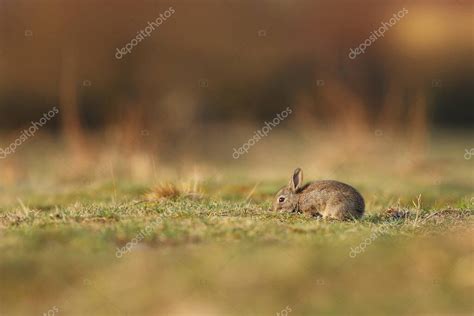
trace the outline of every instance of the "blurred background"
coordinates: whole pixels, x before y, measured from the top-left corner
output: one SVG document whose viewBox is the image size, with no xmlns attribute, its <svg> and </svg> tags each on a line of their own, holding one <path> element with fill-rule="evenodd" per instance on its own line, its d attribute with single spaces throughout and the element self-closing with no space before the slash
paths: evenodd
<svg viewBox="0 0 474 316">
<path fill-rule="evenodd" d="M 67 1 L 16 1 L 2 0 L 0 5 L 0 143 L 4 149 L 19 136 L 20 132 L 55 106 L 61 111 L 10 157 L 0 161 L 1 182 L 6 187 L 32 178 L 24 159 L 45 159 L 72 178 L 102 164 L 116 165 L 117 173 L 143 181 L 165 165 L 176 165 L 173 170 L 206 165 L 215 168 L 244 165 L 249 161 L 257 161 L 262 173 L 268 160 L 283 168 L 280 178 L 297 164 L 314 169 L 316 177 L 343 161 L 363 160 L 375 155 L 374 150 L 400 158 L 405 151 L 409 153 L 409 162 L 418 161 L 430 150 L 430 140 L 463 139 L 458 151 L 459 158 L 472 147 L 474 110 L 473 103 L 473 14 L 471 1 L 295 1 L 271 0 L 258 2 L 242 0 L 210 1 Z M 233 147 L 238 148 L 287 106 L 294 112 L 238 162 L 232 159 Z M 371 33 L 404 8 L 409 12 L 355 59 L 349 59 L 349 53 L 367 39 Z M 116 53 L 170 7 L 176 11 L 120 60 L 115 57 Z M 286 164 L 282 161 L 290 156 L 292 160 Z M 269 170 L 266 175 L 275 175 L 275 170 Z M 378 160 L 388 163 L 377 153 Z"/>
</svg>

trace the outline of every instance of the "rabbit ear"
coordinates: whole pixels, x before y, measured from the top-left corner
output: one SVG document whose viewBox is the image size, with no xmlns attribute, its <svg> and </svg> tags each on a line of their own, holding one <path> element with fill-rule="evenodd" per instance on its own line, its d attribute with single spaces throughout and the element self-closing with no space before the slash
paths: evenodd
<svg viewBox="0 0 474 316">
<path fill-rule="evenodd" d="M 289 186 L 292 191 L 295 192 L 296 192 L 301 188 L 303 180 L 303 173 L 301 169 L 300 168 L 296 168 L 298 169 L 295 169 L 294 173 L 290 180 Z"/>
</svg>

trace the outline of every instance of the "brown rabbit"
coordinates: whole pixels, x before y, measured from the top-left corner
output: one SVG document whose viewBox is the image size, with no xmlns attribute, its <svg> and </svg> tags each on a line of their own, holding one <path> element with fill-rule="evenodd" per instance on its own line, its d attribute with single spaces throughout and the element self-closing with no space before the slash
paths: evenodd
<svg viewBox="0 0 474 316">
<path fill-rule="evenodd" d="M 273 206 L 273 211 L 302 212 L 325 218 L 330 218 L 342 220 L 344 219 L 359 218 L 363 215 L 365 207 L 364 199 L 358 191 L 349 185 L 333 180 L 327 180 L 317 181 L 302 185 L 303 177 L 302 169 L 297 168 L 290 180 L 289 185 L 279 190 L 274 199 Z"/>
</svg>

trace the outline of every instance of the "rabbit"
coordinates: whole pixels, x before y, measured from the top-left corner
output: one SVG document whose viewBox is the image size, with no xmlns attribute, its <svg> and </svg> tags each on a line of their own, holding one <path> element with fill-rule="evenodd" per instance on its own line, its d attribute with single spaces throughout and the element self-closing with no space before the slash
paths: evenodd
<svg viewBox="0 0 474 316">
<path fill-rule="evenodd" d="M 303 178 L 303 173 L 301 169 L 297 168 L 290 180 L 288 186 L 281 188 L 276 195 L 273 202 L 273 211 L 301 212 L 306 213 L 316 216 L 321 216 L 325 218 L 342 220 L 349 219 L 356 219 L 362 217 L 364 213 L 365 207 L 364 199 L 358 191 L 349 185 L 333 180 L 326 180 L 311 182 L 305 185 L 302 184 Z"/>
</svg>

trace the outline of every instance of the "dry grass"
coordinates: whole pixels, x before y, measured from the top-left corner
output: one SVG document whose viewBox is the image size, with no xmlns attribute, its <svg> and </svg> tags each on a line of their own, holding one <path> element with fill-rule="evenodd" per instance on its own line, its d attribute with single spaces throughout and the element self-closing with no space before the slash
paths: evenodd
<svg viewBox="0 0 474 316">
<path fill-rule="evenodd" d="M 196 182 L 193 184 L 185 183 L 175 184 L 171 182 L 160 184 L 152 188 L 150 192 L 148 192 L 144 195 L 146 200 L 151 201 L 156 201 L 165 200 L 169 199 L 174 200 L 180 197 L 183 198 L 188 198 L 196 200 L 202 198 L 203 196 L 202 190 L 199 187 Z"/>
</svg>

